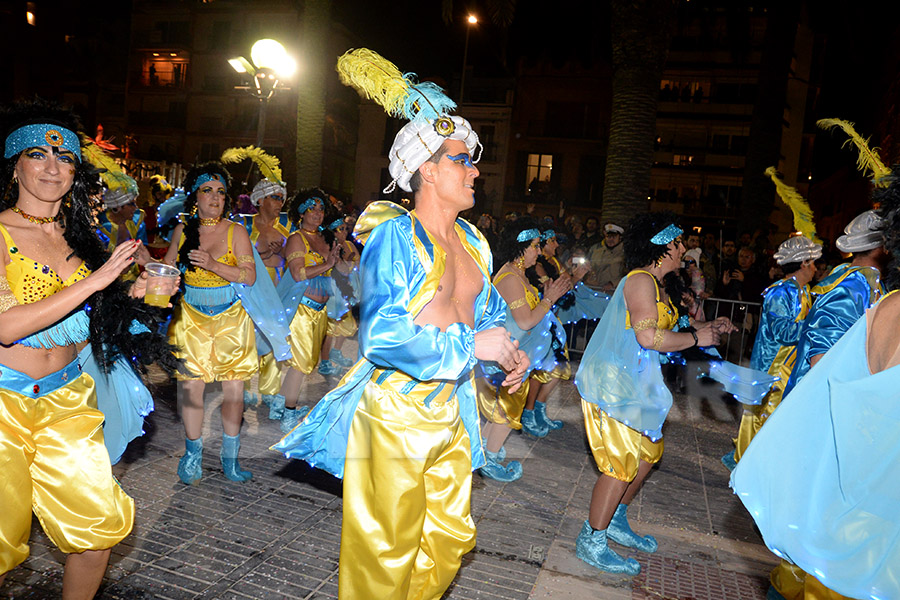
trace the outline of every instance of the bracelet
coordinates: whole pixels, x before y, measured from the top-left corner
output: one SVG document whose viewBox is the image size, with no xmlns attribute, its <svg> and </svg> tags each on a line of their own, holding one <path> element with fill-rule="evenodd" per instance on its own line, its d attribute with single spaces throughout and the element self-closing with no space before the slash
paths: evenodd
<svg viewBox="0 0 900 600">
<path fill-rule="evenodd" d="M 526 304 L 526 298 L 522 297 L 510 303 L 508 303 L 508 307 L 511 311 L 516 309 Z"/>
<path fill-rule="evenodd" d="M 663 329 L 657 328 L 654 336 L 653 343 L 651 348 L 654 350 L 659 352 L 664 338 Z"/>
<path fill-rule="evenodd" d="M 247 263 L 253 263 L 254 259 L 252 255 L 241 255 L 236 258 L 238 264 Z"/>
<path fill-rule="evenodd" d="M 297 251 L 290 254 L 286 257 L 286 262 L 289 262 L 288 263 L 297 258 L 304 257 L 306 253 L 305 251 Z"/>
<path fill-rule="evenodd" d="M 247 269 L 243 268 L 239 268 L 239 275 L 236 281 L 236 283 L 243 283 L 246 279 L 247 273 Z"/>
<path fill-rule="evenodd" d="M 649 329 L 657 329 L 657 320 L 652 318 L 647 318 L 649 319 L 644 319 L 636 323 L 632 324 L 632 329 L 636 332 L 643 331 Z"/>
<path fill-rule="evenodd" d="M 11 293 L 4 293 L 0 295 L 0 315 L 18 304 L 16 297 Z"/>
<path fill-rule="evenodd" d="M 698 347 L 699 343 L 698 338 L 696 331 L 692 330 L 689 333 L 693 336 L 694 344 L 688 348 Z"/>
</svg>

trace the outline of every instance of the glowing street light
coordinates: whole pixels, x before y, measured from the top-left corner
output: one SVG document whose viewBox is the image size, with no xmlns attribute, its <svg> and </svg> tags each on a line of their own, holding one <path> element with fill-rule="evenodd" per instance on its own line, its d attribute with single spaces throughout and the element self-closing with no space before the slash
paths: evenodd
<svg viewBox="0 0 900 600">
<path fill-rule="evenodd" d="M 467 22 L 464 49 L 464 53 L 461 78 L 459 103 L 462 104 L 464 100 L 464 88 L 466 71 L 469 37 L 470 31 L 472 26 L 477 24 L 478 20 L 475 15 L 469 14 L 466 20 Z"/>
<path fill-rule="evenodd" d="M 250 51 L 251 61 L 241 57 L 236 57 L 228 60 L 229 65 L 239 74 L 246 74 L 252 78 L 253 86 L 244 85 L 235 87 L 249 92 L 260 101 L 256 147 L 262 147 L 265 130 L 266 112 L 268 100 L 273 96 L 277 89 L 287 90 L 291 89 L 282 84 L 282 80 L 291 77 L 296 72 L 297 66 L 296 62 L 287 52 L 282 44 L 272 39 L 261 39 L 254 43 Z"/>
</svg>

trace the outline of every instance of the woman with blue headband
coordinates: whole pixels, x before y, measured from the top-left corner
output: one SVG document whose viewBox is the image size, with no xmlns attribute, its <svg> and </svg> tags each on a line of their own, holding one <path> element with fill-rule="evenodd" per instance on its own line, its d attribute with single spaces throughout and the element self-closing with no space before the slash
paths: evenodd
<svg viewBox="0 0 900 600">
<path fill-rule="evenodd" d="M 94 232 L 94 215 L 99 209 L 97 176 L 79 141 L 77 117 L 59 105 L 38 101 L 16 105 L 0 114 L 0 130 L 6 133 L 0 175 L 0 441 L 3 488 L 0 515 L 0 586 L 7 572 L 26 559 L 33 511 L 50 539 L 67 556 L 63 584 L 64 598 L 92 598 L 101 583 L 112 547 L 131 533 L 135 505 L 112 475 L 110 451 L 104 445 L 104 415 L 98 408 L 95 380 L 82 367 L 81 358 L 86 352 L 104 380 L 118 370 L 130 371 L 156 361 L 171 370 L 176 364 L 164 337 L 156 333 L 162 314 L 140 300 L 146 289 L 146 276 L 126 285 L 119 275 L 133 264 L 140 241 L 130 240 L 108 253 Z"/>
<path fill-rule="evenodd" d="M 270 409 L 270 418 L 281 418 L 281 432 L 288 433 L 296 426 L 309 410 L 309 406 L 297 407 L 304 380 L 318 364 L 328 324 L 328 302 L 336 295 L 335 284 L 330 274 L 338 259 L 340 247 L 333 243 L 334 233 L 326 228 L 326 213 L 331 216 L 332 210 L 324 192 L 317 188 L 299 191 L 292 202 L 288 212 L 291 222 L 299 227 L 288 238 L 285 249 L 287 268 L 277 290 L 290 320 L 290 340 L 292 357 L 282 385 L 283 407 L 272 405 Z"/>
<path fill-rule="evenodd" d="M 565 324 L 588 318 L 593 319 L 600 318 L 609 300 L 607 296 L 598 294 L 580 283 L 589 270 L 589 266 L 583 263 L 575 266 L 571 270 L 564 267 L 556 256 L 558 245 L 556 233 L 551 227 L 544 227 L 541 232 L 541 251 L 533 269 L 529 271 L 539 289 L 563 275 L 568 275 L 575 287 L 553 304 L 553 310 L 560 323 Z M 563 428 L 563 421 L 548 418 L 546 410 L 546 403 L 550 395 L 562 380 L 567 380 L 572 378 L 567 347 L 566 331 L 561 324 L 553 328 L 557 361 L 552 370 L 536 369 L 531 376 L 528 396 L 522 418 L 523 428 L 534 436 L 545 437 L 549 431 Z"/>
<path fill-rule="evenodd" d="M 196 483 L 202 476 L 204 396 L 206 383 L 221 382 L 224 397 L 222 407 L 223 437 L 220 458 L 225 476 L 232 481 L 243 482 L 252 478 L 252 473 L 241 469 L 238 460 L 243 409 L 243 384 L 257 372 L 258 364 L 254 327 L 239 295 L 244 286 L 252 286 L 257 276 L 250 239 L 245 228 L 226 218 L 230 211 L 231 202 L 228 192 L 232 177 L 218 161 L 195 166 L 187 174 L 185 181 L 187 218 L 174 229 L 165 262 L 178 267 L 184 274 L 184 293 L 170 325 L 169 337 L 179 349 L 179 354 L 191 375 L 177 374 L 183 388 L 182 417 L 185 429 L 185 453 L 179 462 L 178 477 L 186 484 Z"/>
<path fill-rule="evenodd" d="M 734 329 L 727 319 L 697 325 L 696 332 L 674 332 L 679 316 L 674 303 L 667 295 L 661 280 L 679 268 L 685 249 L 680 228 L 671 213 L 650 213 L 636 216 L 626 231 L 624 242 L 627 276 L 621 280 L 585 351 L 576 378 L 576 384 L 583 399 L 582 404 L 588 441 L 600 473 L 592 494 L 589 515 L 576 541 L 576 556 L 603 571 L 633 575 L 640 573 L 640 564 L 632 558 L 625 559 L 608 545 L 609 541 L 644 552 L 655 552 L 658 545 L 653 536 L 640 536 L 632 531 L 627 518 L 627 509 L 654 465 L 660 460 L 663 452 L 662 426 L 673 399 L 663 380 L 659 353 L 716 345 L 719 335 Z"/>
<path fill-rule="evenodd" d="M 335 239 L 334 243 L 341 249 L 333 273 L 333 277 L 348 306 L 356 306 L 360 300 L 360 287 L 358 267 L 360 259 L 360 253 L 356 246 L 348 237 L 350 228 L 342 214 L 332 220 L 326 228 L 334 233 Z M 319 373 L 325 376 L 337 374 L 344 368 L 352 366 L 355 361 L 344 356 L 341 350 L 346 339 L 356 333 L 358 327 L 357 321 L 349 310 L 340 318 L 329 317 L 327 330 L 321 353 L 321 361 L 318 369 Z"/>
<path fill-rule="evenodd" d="M 555 362 L 551 329 L 558 322 L 551 310 L 554 302 L 572 288 L 568 277 L 561 277 L 547 284 L 543 300 L 538 290 L 529 281 L 525 271 L 534 266 L 539 253 L 540 233 L 534 220 L 529 217 L 521 217 L 504 227 L 500 235 L 496 254 L 498 262 L 502 265 L 493 278 L 494 285 L 507 304 L 506 328 L 531 361 L 531 368 L 552 370 Z M 502 481 L 513 481 L 522 476 L 522 467 L 518 461 L 511 461 L 504 467 L 505 451 L 503 446 L 512 429 L 524 429 L 522 415 L 528 393 L 529 381 L 526 374 L 522 386 L 512 395 L 500 385 L 485 386 L 479 391 L 478 400 L 481 413 L 486 422 L 482 428 L 487 464 L 479 470 L 483 476 Z"/>
</svg>

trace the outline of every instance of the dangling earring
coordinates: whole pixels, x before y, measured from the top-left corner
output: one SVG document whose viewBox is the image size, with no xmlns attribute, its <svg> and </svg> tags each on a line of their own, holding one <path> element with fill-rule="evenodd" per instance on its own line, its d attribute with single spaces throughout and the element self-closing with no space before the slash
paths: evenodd
<svg viewBox="0 0 900 600">
<path fill-rule="evenodd" d="M 525 269 L 525 261 L 524 256 L 517 257 L 514 261 L 515 266 L 524 271 Z"/>
<path fill-rule="evenodd" d="M 71 206 L 71 198 L 72 194 L 71 190 L 64 196 L 62 204 L 64 208 L 69 209 Z"/>
<path fill-rule="evenodd" d="M 662 258 L 657 258 L 659 259 L 656 259 L 655 263 L 654 263 L 657 268 L 661 266 L 662 262 Z"/>
<path fill-rule="evenodd" d="M 190 213 L 191 216 L 195 216 L 197 213 L 197 207 L 198 206 L 194 205 Z"/>
</svg>

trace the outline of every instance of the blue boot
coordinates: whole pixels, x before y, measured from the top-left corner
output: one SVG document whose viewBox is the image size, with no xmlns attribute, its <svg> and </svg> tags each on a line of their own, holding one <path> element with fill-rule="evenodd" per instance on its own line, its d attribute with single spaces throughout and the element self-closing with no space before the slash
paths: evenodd
<svg viewBox="0 0 900 600">
<path fill-rule="evenodd" d="M 731 452 L 725 455 L 721 458 L 721 462 L 730 470 L 728 471 L 733 471 L 737 464 L 735 457 L 735 452 L 733 449 Z"/>
<path fill-rule="evenodd" d="M 549 419 L 546 412 L 546 403 L 542 402 L 536 401 L 534 410 L 537 422 L 547 426 L 549 431 L 561 429 L 564 425 L 563 421 Z"/>
<path fill-rule="evenodd" d="M 531 435 L 540 438 L 546 437 L 549 432 L 549 427 L 541 422 L 537 420 L 536 410 L 532 410 L 524 409 L 521 418 L 522 430 Z"/>
<path fill-rule="evenodd" d="M 341 351 L 335 348 L 331 348 L 329 355 L 329 360 L 334 363 L 341 367 L 348 368 L 354 364 L 353 360 L 344 356 Z"/>
<path fill-rule="evenodd" d="M 318 367 L 318 371 L 320 375 L 327 376 L 331 376 L 340 373 L 341 368 L 335 364 L 330 360 L 326 359 L 321 361 Z"/>
<path fill-rule="evenodd" d="M 628 505 L 624 504 L 619 504 L 609 525 L 607 530 L 609 539 L 623 546 L 634 548 L 643 552 L 652 553 L 657 551 L 658 544 L 654 537 L 650 536 L 641 536 L 632 531 L 627 519 L 627 511 Z"/>
<path fill-rule="evenodd" d="M 269 419 L 274 420 L 280 420 L 283 416 L 285 408 L 285 400 L 284 396 L 280 394 L 274 395 L 262 395 L 262 399 L 263 403 L 269 406 Z"/>
<path fill-rule="evenodd" d="M 248 390 L 245 389 L 243 393 L 243 400 L 245 409 L 249 407 L 255 407 L 258 403 L 257 397 Z"/>
<path fill-rule="evenodd" d="M 229 480 L 239 482 L 244 482 L 252 478 L 252 473 L 241 469 L 237 459 L 240 447 L 240 435 L 236 436 L 230 436 L 223 433 L 223 439 L 220 457 L 224 473 Z"/>
<path fill-rule="evenodd" d="M 308 406 L 302 406 L 293 409 L 285 408 L 283 418 L 282 416 L 280 427 L 281 431 L 286 434 L 293 430 L 307 414 L 310 409 Z"/>
<path fill-rule="evenodd" d="M 593 530 L 586 520 L 582 529 L 576 540 L 576 556 L 585 562 L 597 568 L 610 573 L 623 573 L 630 576 L 638 575 L 641 569 L 640 564 L 632 558 L 624 558 L 607 546 L 607 530 Z"/>
<path fill-rule="evenodd" d="M 517 461 L 511 461 L 505 466 L 501 464 L 500 453 L 494 453 L 485 449 L 485 453 L 487 462 L 479 471 L 481 475 L 487 478 L 503 482 L 509 482 L 517 480 L 522 477 L 523 471 L 521 464 Z"/>
<path fill-rule="evenodd" d="M 202 437 L 195 440 L 185 438 L 185 453 L 180 460 L 177 469 L 177 474 L 182 482 L 189 485 L 193 484 L 200 480 L 202 473 L 202 452 L 203 446 Z"/>
</svg>

